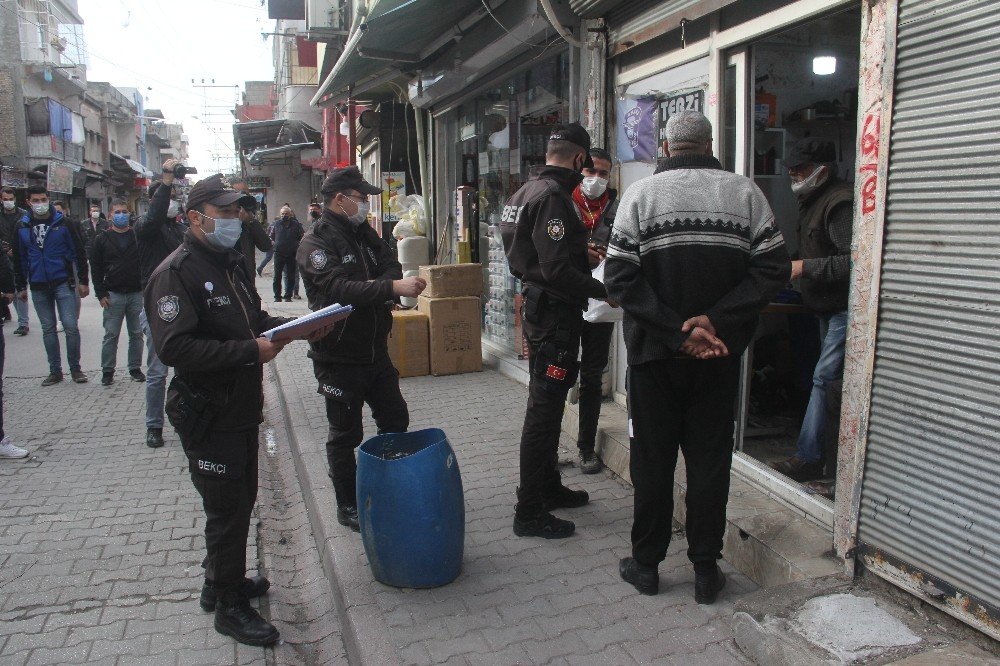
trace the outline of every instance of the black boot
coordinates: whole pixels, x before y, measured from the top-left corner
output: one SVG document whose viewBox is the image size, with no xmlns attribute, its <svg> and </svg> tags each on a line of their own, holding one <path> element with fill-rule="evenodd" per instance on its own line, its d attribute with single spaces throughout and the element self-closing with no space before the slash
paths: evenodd
<svg viewBox="0 0 1000 666">
<path fill-rule="evenodd" d="M 695 590 L 695 599 L 698 604 L 711 604 L 715 602 L 720 591 L 724 588 L 726 581 L 725 575 L 721 571 L 717 565 L 713 562 L 712 567 L 709 571 L 699 571 L 696 567 Z"/>
<path fill-rule="evenodd" d="M 262 576 L 254 576 L 256 577 L 244 579 L 242 586 L 242 591 L 248 599 L 259 597 L 266 593 L 270 586 L 268 579 Z M 219 590 L 214 584 L 206 581 L 203 586 L 200 599 L 200 605 L 203 610 L 207 612 L 215 611 Z"/>
<path fill-rule="evenodd" d="M 162 435 L 162 428 L 147 428 L 146 445 L 151 448 L 158 448 L 164 446 L 164 441 Z"/>
<path fill-rule="evenodd" d="M 233 637 L 238 642 L 253 646 L 266 646 L 274 644 L 280 637 L 278 630 L 268 622 L 251 606 L 240 585 L 235 585 L 220 592 L 215 611 L 214 626 L 217 632 Z"/>
<path fill-rule="evenodd" d="M 549 511 L 562 508 L 576 508 L 584 506 L 589 502 L 589 494 L 583 490 L 573 490 L 561 485 L 546 495 L 543 500 L 543 508 Z"/>
<path fill-rule="evenodd" d="M 520 518 L 515 514 L 513 525 L 513 531 L 516 536 L 535 536 L 547 539 L 558 539 L 571 537 L 575 531 L 575 524 L 571 521 L 560 519 L 547 512 L 528 519 Z"/>
<path fill-rule="evenodd" d="M 337 511 L 337 519 L 340 524 L 348 527 L 355 532 L 360 532 L 360 529 L 357 506 L 344 505 L 346 506 L 338 506 Z"/>
<path fill-rule="evenodd" d="M 619 571 L 622 579 L 631 584 L 642 594 L 647 595 L 654 595 L 658 594 L 659 577 L 657 568 L 641 564 L 632 557 L 628 557 L 620 559 Z"/>
</svg>

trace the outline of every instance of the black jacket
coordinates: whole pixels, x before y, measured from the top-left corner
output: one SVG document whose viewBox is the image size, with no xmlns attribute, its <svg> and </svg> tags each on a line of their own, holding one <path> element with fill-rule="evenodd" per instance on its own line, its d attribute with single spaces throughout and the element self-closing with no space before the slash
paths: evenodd
<svg viewBox="0 0 1000 666">
<path fill-rule="evenodd" d="M 16 206 L 12 212 L 8 214 L 0 206 L 0 239 L 12 246 L 14 243 L 14 238 L 16 234 L 16 228 L 20 220 L 27 215 L 27 211 Z"/>
<path fill-rule="evenodd" d="M 95 229 L 90 218 L 86 218 L 79 221 L 78 225 L 81 236 L 83 240 L 85 250 L 89 258 L 93 244 L 98 235 L 109 229 L 109 223 L 103 216 L 99 218 Z"/>
<path fill-rule="evenodd" d="M 271 317 L 261 307 L 261 301 L 253 282 L 243 269 L 242 256 L 233 249 L 224 253 L 213 252 L 188 232 L 181 245 L 153 272 L 145 289 L 144 304 L 156 352 L 162 363 L 175 368 L 175 374 L 211 398 L 220 411 L 211 429 L 221 431 L 237 431 L 256 428 L 262 420 L 262 368 L 255 339 L 265 330 L 287 322 L 289 318 Z"/>
<path fill-rule="evenodd" d="M 355 223 L 327 209 L 299 245 L 296 261 L 304 283 L 310 308 L 316 310 L 334 303 L 353 306 L 354 310 L 348 318 L 337 324 L 335 330 L 318 342 L 311 343 L 310 358 L 320 362 L 360 364 L 372 363 L 387 347 L 387 337 L 392 326 L 391 308 L 394 298 L 392 281 L 402 279 L 402 268 L 394 253 L 366 222 Z"/>
<path fill-rule="evenodd" d="M 4 253 L 0 253 L 0 294 L 11 294 L 15 293 L 15 288 L 12 263 L 9 257 Z"/>
<path fill-rule="evenodd" d="M 591 276 L 587 251 L 588 232 L 580 219 L 571 197 L 572 190 L 583 180 L 581 173 L 557 166 L 532 167 L 529 179 L 509 200 L 502 213 L 500 227 L 511 273 L 525 282 L 536 286 L 554 297 L 582 308 L 586 307 L 588 298 L 603 299 L 608 297 L 603 284 Z"/>
<path fill-rule="evenodd" d="M 141 279 L 139 267 L 139 255 L 134 230 L 130 229 L 123 232 L 108 230 L 96 236 L 91 247 L 90 260 L 95 296 L 99 299 L 108 296 L 109 292 L 124 293 L 133 293 L 141 290 Z M 123 250 L 119 245 L 117 236 L 126 236 L 127 243 Z"/>
<path fill-rule="evenodd" d="M 255 216 L 253 220 L 243 222 L 241 235 L 236 246 L 237 251 L 244 257 L 248 275 L 253 275 L 256 269 L 255 254 L 255 249 L 265 252 L 272 251 L 273 243 L 267 231 Z"/>
<path fill-rule="evenodd" d="M 302 226 L 295 217 L 290 217 L 286 219 L 279 217 L 272 224 L 273 248 L 274 254 L 281 256 L 285 256 L 296 255 L 299 244 L 305 234 Z"/>
<path fill-rule="evenodd" d="M 170 200 L 171 187 L 160 186 L 153 193 L 147 213 L 135 223 L 134 228 L 138 244 L 141 283 L 144 289 L 152 273 L 169 254 L 182 244 L 186 230 L 186 226 L 167 216 Z"/>
</svg>

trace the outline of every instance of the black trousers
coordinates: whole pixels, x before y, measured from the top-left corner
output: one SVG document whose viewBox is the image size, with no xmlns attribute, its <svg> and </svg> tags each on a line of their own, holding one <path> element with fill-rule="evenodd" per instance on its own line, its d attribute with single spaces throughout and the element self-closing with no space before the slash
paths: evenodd
<svg viewBox="0 0 1000 666">
<path fill-rule="evenodd" d="M 284 274 L 284 298 L 291 298 L 297 277 L 296 270 L 295 255 L 284 255 L 274 254 L 274 268 L 273 285 L 274 296 L 276 300 L 282 297 L 282 277 Z"/>
<path fill-rule="evenodd" d="M 0 327 L 0 441 L 5 436 L 3 416 L 3 376 L 5 361 L 5 340 L 2 329 Z"/>
<path fill-rule="evenodd" d="M 207 554 L 203 562 L 206 581 L 222 588 L 240 584 L 246 576 L 246 554 L 251 516 L 258 489 L 258 428 L 239 432 L 212 432 L 203 443 L 196 444 L 181 436 L 181 443 L 188 457 L 192 481 L 202 498 L 206 516 L 205 537 Z"/>
<path fill-rule="evenodd" d="M 630 469 L 634 489 L 634 521 L 631 533 L 633 556 L 641 564 L 655 566 L 664 560 L 670 542 L 673 511 L 673 482 L 678 450 L 683 452 L 687 473 L 686 524 L 689 558 L 698 570 L 700 564 L 706 567 L 721 557 L 733 449 L 734 407 L 739 382 L 739 357 L 712 360 L 666 359 L 629 367 L 628 381 L 629 413 L 632 431 Z"/>
<path fill-rule="evenodd" d="M 533 288 L 525 288 L 522 316 L 524 330 L 529 346 L 529 382 L 528 399 L 520 444 L 520 481 L 515 512 L 518 519 L 529 520 L 542 514 L 545 497 L 560 486 L 561 481 L 557 466 L 558 460 L 558 446 L 565 403 L 569 388 L 575 384 L 579 366 L 577 361 L 583 320 L 581 309 L 551 298 Z"/>
<path fill-rule="evenodd" d="M 362 408 L 365 403 L 369 405 L 379 433 L 407 432 L 409 424 L 408 408 L 399 388 L 399 375 L 386 352 L 382 352 L 372 364 L 330 364 L 314 362 L 314 369 L 319 385 L 318 392 L 326 397 L 326 410 L 329 428 L 326 448 L 329 467 L 338 506 L 356 506 L 356 462 L 354 450 L 363 442 Z"/>
<path fill-rule="evenodd" d="M 592 454 L 595 449 L 595 443 L 602 400 L 602 377 L 609 360 L 610 345 L 614 330 L 614 323 L 590 323 L 583 320 L 581 336 L 580 386 L 578 403 L 579 413 L 579 429 L 577 445 L 582 454 Z"/>
</svg>

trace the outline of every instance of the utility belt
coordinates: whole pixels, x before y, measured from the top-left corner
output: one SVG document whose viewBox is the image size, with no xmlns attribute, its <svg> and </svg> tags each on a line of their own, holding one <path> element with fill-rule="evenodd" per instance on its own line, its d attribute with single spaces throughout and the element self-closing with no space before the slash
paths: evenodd
<svg viewBox="0 0 1000 666">
<path fill-rule="evenodd" d="M 581 317 L 579 308 L 556 298 L 534 285 L 525 285 L 523 292 L 523 305 L 522 316 L 527 323 L 541 327 L 550 326 L 548 333 L 540 344 L 531 345 L 531 372 L 547 389 L 568 391 L 576 382 L 580 365 L 578 361 L 580 330 L 579 326 L 574 326 L 573 322 Z"/>
<path fill-rule="evenodd" d="M 165 411 L 171 424 L 180 435 L 194 444 L 203 443 L 207 438 L 221 410 L 220 406 L 206 393 L 175 374 L 169 385 Z"/>
</svg>

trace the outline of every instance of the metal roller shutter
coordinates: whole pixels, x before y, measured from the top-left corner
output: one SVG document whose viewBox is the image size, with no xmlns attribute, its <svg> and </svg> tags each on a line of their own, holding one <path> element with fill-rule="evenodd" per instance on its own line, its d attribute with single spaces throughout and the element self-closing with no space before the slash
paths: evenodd
<svg viewBox="0 0 1000 666">
<path fill-rule="evenodd" d="M 859 540 L 866 551 L 898 561 L 920 585 L 954 598 L 969 596 L 995 623 L 1000 602 L 1000 105 L 1000 14 L 993 0 L 901 0 L 889 163 L 883 270 L 866 462 L 862 485 Z"/>
</svg>

